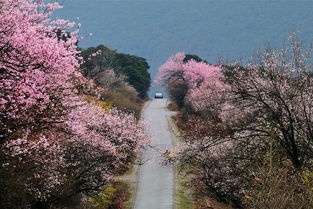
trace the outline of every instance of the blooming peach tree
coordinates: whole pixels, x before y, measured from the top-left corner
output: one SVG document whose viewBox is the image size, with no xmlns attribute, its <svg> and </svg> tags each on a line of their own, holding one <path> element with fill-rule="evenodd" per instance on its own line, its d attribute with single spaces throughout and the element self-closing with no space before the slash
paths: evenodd
<svg viewBox="0 0 313 209">
<path fill-rule="evenodd" d="M 53 21 L 51 16 L 56 9 L 61 7 L 56 3 L 47 3 L 43 1 L 21 0 L 2 0 L 0 4 L 0 168 L 0 208 L 34 207 L 39 208 L 47 208 L 57 204 L 63 198 L 67 198 L 77 194 L 93 192 L 109 181 L 111 177 L 130 163 L 145 145 L 148 138 L 144 132 L 141 122 L 137 122 L 133 114 L 127 114 L 113 108 L 105 110 L 86 99 L 86 94 L 99 99 L 102 89 L 97 88 L 92 81 L 86 80 L 79 71 L 81 60 L 77 46 L 77 30 L 73 29 L 74 24 L 68 21 L 59 19 Z"/>
<path fill-rule="evenodd" d="M 256 168 L 262 164 L 270 149 L 275 149 L 280 154 L 280 158 L 290 162 L 294 170 L 299 171 L 304 168 L 310 169 L 309 162 L 313 159 L 312 114 L 313 107 L 312 92 L 312 67 L 310 55 L 310 50 L 304 50 L 295 36 L 291 35 L 291 44 L 290 48 L 274 51 L 267 50 L 257 57 L 256 61 L 246 67 L 236 66 L 211 66 L 205 63 L 192 61 L 184 62 L 184 55 L 180 53 L 170 58 L 160 69 L 159 82 L 168 87 L 172 85 L 173 80 L 183 82 L 187 85 L 185 100 L 184 117 L 179 124 L 183 129 L 185 141 L 177 149 L 174 153 L 174 157 L 180 165 L 191 167 L 195 171 L 192 177 L 198 179 L 213 195 L 230 200 L 239 205 L 243 204 L 242 199 L 252 177 L 257 174 Z"/>
<path fill-rule="evenodd" d="M 208 107 L 217 107 L 216 102 L 220 102 L 224 97 L 225 92 L 228 88 L 228 86 L 224 81 L 224 76 L 221 67 L 217 66 L 211 65 L 203 61 L 197 61 L 193 59 L 186 59 L 187 55 L 180 52 L 170 57 L 160 68 L 159 73 L 157 78 L 157 82 L 163 85 L 168 88 L 171 97 L 171 90 L 175 85 L 180 84 L 180 89 L 182 89 L 181 86 L 186 86 L 187 89 L 183 94 L 182 98 L 184 102 L 192 106 L 193 109 L 197 111 L 208 110 Z"/>
</svg>

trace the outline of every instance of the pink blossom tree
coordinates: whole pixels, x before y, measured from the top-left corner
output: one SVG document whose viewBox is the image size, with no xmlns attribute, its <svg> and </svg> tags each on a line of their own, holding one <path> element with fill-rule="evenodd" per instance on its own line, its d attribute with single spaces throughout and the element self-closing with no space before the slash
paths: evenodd
<svg viewBox="0 0 313 209">
<path fill-rule="evenodd" d="M 208 195 L 213 195 L 233 201 L 241 206 L 244 192 L 249 186 L 251 178 L 258 173 L 254 170 L 264 162 L 264 158 L 268 155 L 268 149 L 276 149 L 281 161 L 290 161 L 294 170 L 299 171 L 304 168 L 310 169 L 310 161 L 313 157 L 312 126 L 312 67 L 310 55 L 310 50 L 304 50 L 293 33 L 291 37 L 291 44 L 290 48 L 274 51 L 267 50 L 262 54 L 258 56 L 255 62 L 246 67 L 234 66 L 225 66 L 217 73 L 212 69 L 205 69 L 204 64 L 188 61 L 190 69 L 186 69 L 187 65 L 183 63 L 180 72 L 181 77 L 176 77 L 186 82 L 188 86 L 185 99 L 191 108 L 188 119 L 184 118 L 183 124 L 179 124 L 184 130 L 185 141 L 174 153 L 174 157 L 180 165 L 192 167 L 194 171 L 192 180 L 202 180 L 202 184 L 208 189 Z M 160 79 L 165 79 L 162 84 L 171 85 L 166 78 L 174 79 L 170 75 L 176 75 L 164 64 L 160 70 Z M 168 67 L 178 66 L 172 64 L 174 59 L 170 59 Z M 206 74 L 201 74 L 203 69 Z M 164 74 L 163 70 L 169 71 Z"/>
<path fill-rule="evenodd" d="M 63 20 L 51 21 L 49 18 L 53 11 L 60 7 L 56 4 L 45 4 L 40 1 L 33 3 L 29 1 L 8 1 L 1 1 L 0 40 L 1 57 L 0 62 L 1 74 L 0 93 L 1 127 L 12 124 L 12 127 L 0 128 L 8 132 L 1 134 L 1 142 L 5 136 L 13 131 L 14 127 L 33 126 L 34 129 L 35 124 L 45 124 L 50 123 L 59 119 L 58 117 L 50 117 L 49 113 L 56 114 L 63 112 L 60 108 L 52 105 L 56 103 L 74 87 L 70 80 L 78 79 L 82 76 L 75 70 L 79 68 L 79 61 L 75 56 L 77 52 L 75 44 L 77 40 L 74 32 L 66 41 L 58 39 L 56 31 L 58 30 L 63 31 L 68 28 L 73 24 Z M 68 34 L 62 31 L 63 35 Z"/>
<path fill-rule="evenodd" d="M 103 89 L 96 88 L 92 81 L 86 80 L 78 70 L 82 59 L 78 55 L 76 44 L 77 40 L 77 31 L 66 32 L 75 25 L 67 21 L 58 19 L 52 21 L 51 16 L 54 10 L 60 8 L 59 4 L 41 1 L 21 0 L 2 0 L 0 4 L 0 168 L 0 207 L 7 208 L 46 208 L 59 204 L 60 200 L 68 198 L 74 195 L 93 192 L 109 181 L 113 175 L 132 162 L 137 153 L 143 148 L 148 139 L 143 130 L 142 124 L 137 122 L 133 115 L 124 113 L 115 109 L 105 110 L 93 103 L 86 101 L 85 94 L 98 98 Z"/>
<path fill-rule="evenodd" d="M 210 104 L 206 102 L 217 102 L 223 98 L 223 93 L 229 86 L 223 81 L 224 77 L 222 71 L 220 67 L 208 64 L 203 61 L 197 61 L 191 58 L 190 60 L 186 59 L 187 56 L 183 53 L 177 53 L 169 58 L 159 69 L 159 73 L 157 78 L 157 82 L 163 85 L 168 89 L 171 96 L 173 97 L 176 92 L 170 91 L 175 88 L 182 90 L 185 86 L 185 91 L 181 93 L 181 99 L 190 104 L 192 108 L 198 111 L 206 109 L 203 107 Z M 178 87 L 174 87 L 178 85 Z"/>
</svg>

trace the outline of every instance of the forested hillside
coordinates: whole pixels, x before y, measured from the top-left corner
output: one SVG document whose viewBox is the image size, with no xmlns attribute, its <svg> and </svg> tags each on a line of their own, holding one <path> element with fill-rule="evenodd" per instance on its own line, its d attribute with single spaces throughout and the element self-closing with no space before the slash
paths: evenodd
<svg viewBox="0 0 313 209">
<path fill-rule="evenodd" d="M 99 46 L 81 50 L 81 54 L 84 60 L 82 67 L 82 72 L 85 77 L 93 79 L 97 85 L 102 87 L 108 90 L 103 98 L 112 105 L 130 112 L 134 112 L 137 118 L 139 118 L 142 105 L 148 98 L 147 93 L 149 89 L 151 81 L 150 75 L 148 71 L 149 66 L 145 59 L 137 56 L 120 53 L 103 45 L 99 45 Z"/>
</svg>

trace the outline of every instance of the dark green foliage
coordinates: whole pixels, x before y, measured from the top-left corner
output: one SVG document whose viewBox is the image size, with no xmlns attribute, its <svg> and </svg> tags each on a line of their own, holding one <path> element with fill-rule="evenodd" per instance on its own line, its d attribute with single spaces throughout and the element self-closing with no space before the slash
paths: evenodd
<svg viewBox="0 0 313 209">
<path fill-rule="evenodd" d="M 144 58 L 132 55 L 127 54 L 119 53 L 115 50 L 110 49 L 104 45 L 100 45 L 96 47 L 91 47 L 85 50 L 82 50 L 82 55 L 85 61 L 85 62 L 82 66 L 83 70 L 83 74 L 87 77 L 94 78 L 98 76 L 102 72 L 106 70 L 110 69 L 114 70 L 116 74 L 122 74 L 126 76 L 126 82 L 127 82 L 136 89 L 140 98 L 147 98 L 147 92 L 149 89 L 151 81 L 151 78 L 148 70 L 150 67 Z M 101 54 L 94 56 L 91 54 L 101 52 Z"/>
<path fill-rule="evenodd" d="M 126 75 L 127 77 L 127 82 L 135 88 L 139 94 L 140 97 L 143 98 L 147 97 L 147 92 L 149 89 L 151 80 L 149 72 L 147 71 L 150 67 L 144 58 L 126 54 L 117 54 L 116 57 L 120 68 L 120 72 Z"/>
<path fill-rule="evenodd" d="M 201 59 L 199 56 L 191 54 L 186 54 L 184 59 L 183 62 L 186 63 L 190 60 L 192 59 L 196 61 L 197 62 L 203 62 L 208 63 L 206 61 Z"/>
<path fill-rule="evenodd" d="M 88 49 L 82 50 L 82 54 L 81 54 L 85 62 L 82 66 L 84 76 L 91 78 L 92 78 L 96 77 L 99 73 L 104 71 L 108 69 L 114 69 L 118 68 L 118 65 L 116 61 L 116 54 L 117 54 L 116 50 L 109 49 L 109 48 L 103 45 L 100 45 L 96 47 L 89 47 Z M 93 56 L 93 54 L 98 52 L 102 53 L 96 56 Z"/>
</svg>

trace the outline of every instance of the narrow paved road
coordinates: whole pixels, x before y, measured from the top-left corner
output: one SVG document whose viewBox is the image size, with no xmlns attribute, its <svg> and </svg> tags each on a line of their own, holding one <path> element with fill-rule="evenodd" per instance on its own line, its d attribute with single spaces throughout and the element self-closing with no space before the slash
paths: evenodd
<svg viewBox="0 0 313 209">
<path fill-rule="evenodd" d="M 141 166 L 140 165 L 138 184 L 136 198 L 134 206 L 134 209 L 173 209 L 174 175 L 174 171 L 172 167 L 167 167 L 160 165 L 160 160 L 161 154 L 160 149 L 163 151 L 172 147 L 172 136 L 169 127 L 168 119 L 173 113 L 166 108 L 167 103 L 167 99 L 155 99 L 148 103 L 148 104 L 144 110 L 143 115 L 143 119 L 147 121 L 146 130 L 152 137 L 151 145 L 144 154 L 142 158 L 142 162 L 149 160 Z"/>
</svg>

